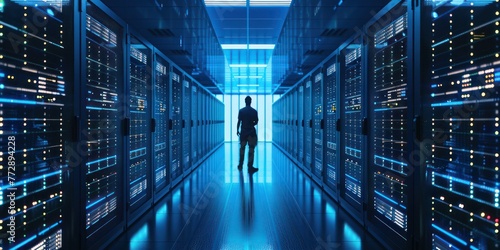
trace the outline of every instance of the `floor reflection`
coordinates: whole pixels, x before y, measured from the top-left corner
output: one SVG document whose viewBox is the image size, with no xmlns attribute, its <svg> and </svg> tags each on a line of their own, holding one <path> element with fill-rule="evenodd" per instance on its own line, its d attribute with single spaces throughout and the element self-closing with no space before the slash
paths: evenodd
<svg viewBox="0 0 500 250">
<path fill-rule="evenodd" d="M 109 249 L 117 250 L 128 249 L 350 249 L 382 249 L 379 244 L 364 231 L 362 226 L 355 221 L 316 184 L 275 147 L 270 143 L 260 143 L 256 149 L 255 161 L 259 171 L 253 174 L 247 173 L 246 164 L 242 171 L 237 171 L 238 153 L 238 143 L 226 143 L 189 176 L 175 188 L 152 210 L 145 215 L 117 240 L 110 245 Z"/>
</svg>

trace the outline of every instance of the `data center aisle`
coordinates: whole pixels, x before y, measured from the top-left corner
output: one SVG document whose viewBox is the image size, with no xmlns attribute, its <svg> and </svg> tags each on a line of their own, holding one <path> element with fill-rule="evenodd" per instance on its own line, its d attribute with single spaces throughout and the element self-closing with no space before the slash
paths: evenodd
<svg viewBox="0 0 500 250">
<path fill-rule="evenodd" d="M 278 149 L 270 143 L 259 143 L 256 149 L 255 165 L 260 170 L 251 177 L 246 170 L 246 162 L 242 172 L 237 170 L 238 154 L 238 143 L 226 143 L 182 182 L 152 210 L 146 214 L 123 235 L 110 245 L 108 249 L 268 249 L 381 249 L 381 246 L 342 210 L 318 187 Z"/>
</svg>

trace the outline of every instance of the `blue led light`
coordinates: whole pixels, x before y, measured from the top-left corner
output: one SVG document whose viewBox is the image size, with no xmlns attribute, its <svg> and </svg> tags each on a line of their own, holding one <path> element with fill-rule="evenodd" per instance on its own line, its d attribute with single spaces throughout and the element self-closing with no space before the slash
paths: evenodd
<svg viewBox="0 0 500 250">
<path fill-rule="evenodd" d="M 443 229 L 434 224 L 432 224 L 432 227 L 439 231 L 439 232 L 443 233 L 456 241 L 462 244 L 463 245 L 467 245 L 467 243 L 463 240 L 454 235 Z"/>
<path fill-rule="evenodd" d="M 48 10 L 47 8 L 47 12 L 50 16 L 54 16 L 54 14 L 53 10 L 49 8 Z"/>
<path fill-rule="evenodd" d="M 0 84 L 0 89 L 4 89 L 5 87 L 5 85 L 4 84 Z"/>
</svg>

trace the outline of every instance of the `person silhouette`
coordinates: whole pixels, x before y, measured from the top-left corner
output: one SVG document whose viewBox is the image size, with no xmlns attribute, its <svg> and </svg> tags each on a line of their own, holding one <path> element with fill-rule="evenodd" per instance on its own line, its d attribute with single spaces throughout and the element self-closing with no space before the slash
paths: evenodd
<svg viewBox="0 0 500 250">
<path fill-rule="evenodd" d="M 246 107 L 240 109 L 238 115 L 237 130 L 237 134 L 240 140 L 240 157 L 238 166 L 238 170 L 242 171 L 242 167 L 245 155 L 244 156 L 247 143 L 249 147 L 248 158 L 248 172 L 251 174 L 259 170 L 253 166 L 254 158 L 254 151 L 257 144 L 257 135 L 256 130 L 254 126 L 258 124 L 258 113 L 255 109 L 250 106 L 252 100 L 250 96 L 247 96 L 245 99 Z M 241 126 L 241 133 L 240 130 L 240 124 Z"/>
</svg>

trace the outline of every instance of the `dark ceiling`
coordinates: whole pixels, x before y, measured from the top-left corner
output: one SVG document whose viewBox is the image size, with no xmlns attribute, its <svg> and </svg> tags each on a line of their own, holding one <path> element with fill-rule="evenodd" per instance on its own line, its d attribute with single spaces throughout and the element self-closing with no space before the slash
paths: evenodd
<svg viewBox="0 0 500 250">
<path fill-rule="evenodd" d="M 185 71 L 203 85 L 214 94 L 225 94 L 240 93 L 281 94 L 293 85 L 363 27 L 389 0 L 294 0 L 289 7 L 282 5 L 285 0 L 251 0 L 217 1 L 220 5 L 212 5 L 214 1 L 206 6 L 204 0 L 145 0 L 141 1 L 103 0 L 101 1 L 125 21 L 138 33 Z M 220 44 L 235 44 L 239 45 L 258 44 L 275 45 L 275 48 L 251 49 L 222 49 Z"/>
</svg>

